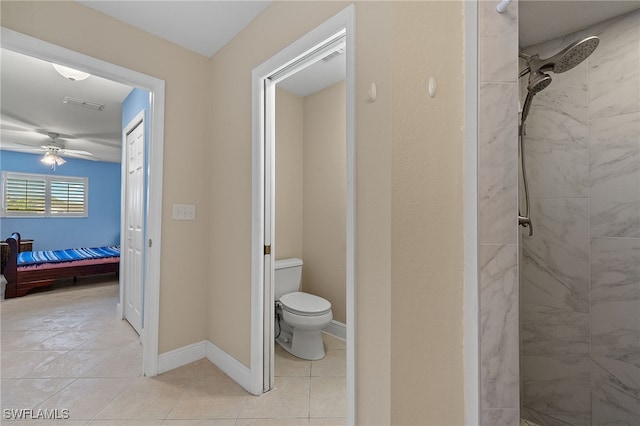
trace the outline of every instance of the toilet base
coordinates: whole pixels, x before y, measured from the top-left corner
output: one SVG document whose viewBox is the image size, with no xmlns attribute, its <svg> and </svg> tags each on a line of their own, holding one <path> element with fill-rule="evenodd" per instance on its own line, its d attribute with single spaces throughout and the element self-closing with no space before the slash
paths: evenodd
<svg viewBox="0 0 640 426">
<path fill-rule="evenodd" d="M 325 353 L 321 330 L 313 331 L 294 329 L 292 335 L 290 331 L 283 329 L 276 341 L 284 350 L 299 358 L 309 360 L 319 360 L 325 357 Z"/>
</svg>

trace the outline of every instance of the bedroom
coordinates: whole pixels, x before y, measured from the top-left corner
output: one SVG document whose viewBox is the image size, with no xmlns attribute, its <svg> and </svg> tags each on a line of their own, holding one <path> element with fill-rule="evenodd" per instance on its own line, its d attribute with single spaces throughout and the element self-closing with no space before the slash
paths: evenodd
<svg viewBox="0 0 640 426">
<path fill-rule="evenodd" d="M 5 182 L 8 173 L 19 173 L 15 177 L 26 177 L 46 180 L 52 178 L 57 181 L 80 180 L 85 186 L 80 190 L 84 205 L 79 212 L 67 214 L 55 209 L 50 213 L 48 204 L 45 210 L 27 217 L 19 212 L 1 214 L 2 242 L 13 232 L 20 232 L 23 239 L 32 239 L 32 250 L 59 250 L 73 248 L 119 245 L 121 230 L 121 144 L 123 128 L 142 110 L 148 110 L 148 92 L 94 76 L 83 81 L 66 79 L 47 62 L 3 49 L 2 98 L 2 139 L 0 143 L 0 168 Z M 56 152 L 61 154 L 64 164 L 45 165 L 40 162 L 48 147 L 67 148 Z M 98 109 L 86 107 L 96 104 Z"/>
</svg>

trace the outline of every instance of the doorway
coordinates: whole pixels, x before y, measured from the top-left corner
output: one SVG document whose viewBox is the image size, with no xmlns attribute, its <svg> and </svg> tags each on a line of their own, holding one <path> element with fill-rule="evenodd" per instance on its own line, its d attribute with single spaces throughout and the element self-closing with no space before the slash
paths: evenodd
<svg viewBox="0 0 640 426">
<path fill-rule="evenodd" d="M 355 314 L 354 310 L 355 276 L 355 169 L 354 104 L 354 7 L 350 6 L 258 67 L 253 72 L 253 120 L 252 255 L 252 286 L 251 391 L 256 394 L 267 392 L 274 386 L 274 267 L 276 247 L 274 243 L 275 213 L 275 90 L 278 83 L 327 56 L 338 43 L 344 43 L 346 63 L 346 146 L 344 154 L 346 161 L 346 206 L 344 214 L 346 233 L 345 273 L 346 289 L 346 344 L 347 420 L 349 424 L 355 424 Z"/>
<path fill-rule="evenodd" d="M 144 220 L 144 226 L 147 237 L 146 257 L 144 263 L 145 292 L 144 297 L 144 321 L 145 327 L 142 331 L 141 337 L 143 348 L 143 375 L 154 376 L 158 374 L 158 335 L 159 313 L 159 286 L 161 242 L 160 238 L 161 230 L 162 175 L 164 128 L 164 100 L 165 94 L 164 81 L 141 73 L 99 60 L 5 28 L 0 28 L 1 47 L 50 62 L 64 65 L 131 86 L 142 88 L 151 92 L 150 124 L 150 141 L 148 176 L 146 191 L 148 195 L 148 210 Z"/>
</svg>

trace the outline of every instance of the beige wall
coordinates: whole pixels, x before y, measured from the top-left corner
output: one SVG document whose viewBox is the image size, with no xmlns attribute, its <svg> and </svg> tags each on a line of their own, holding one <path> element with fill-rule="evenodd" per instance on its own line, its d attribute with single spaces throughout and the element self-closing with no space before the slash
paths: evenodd
<svg viewBox="0 0 640 426">
<path fill-rule="evenodd" d="M 345 82 L 341 82 L 309 95 L 301 97 L 280 88 L 276 90 L 276 224 L 275 252 L 277 259 L 296 257 L 303 259 L 302 291 L 323 297 L 331 302 L 334 319 L 346 324 L 346 203 L 346 127 Z"/>
<path fill-rule="evenodd" d="M 201 95 L 207 92 L 211 78 L 208 69 L 209 61 L 203 57 L 74 2 L 1 1 L 1 26 L 69 49 L 165 80 L 166 84 L 163 196 L 162 247 L 161 262 L 159 352 L 161 353 L 206 339 L 206 296 L 209 271 L 207 267 L 209 246 L 208 236 L 209 220 L 208 189 L 202 175 L 208 168 L 208 98 Z M 176 222 L 171 220 L 173 203 L 192 203 L 197 205 L 197 220 L 193 222 Z"/>
<path fill-rule="evenodd" d="M 360 425 L 464 425 L 462 362 L 462 77 L 462 2 L 365 2 L 356 4 L 356 143 L 357 147 L 356 336 L 356 413 Z M 72 2 L 1 2 L 2 26 L 105 60 L 161 78 L 167 81 L 160 334 L 160 352 L 208 339 L 247 366 L 250 359 L 251 177 L 251 70 L 349 4 L 333 2 L 275 2 L 207 63 L 206 59 Z M 171 203 L 197 203 L 197 222 L 171 222 Z M 438 79 L 438 96 L 431 100 L 425 94 L 426 80 L 432 75 Z M 370 83 L 378 84 L 377 102 L 366 102 Z"/>
<path fill-rule="evenodd" d="M 303 224 L 304 230 L 303 253 L 303 290 L 331 301 L 334 320 L 346 323 L 346 127 L 345 82 L 340 82 L 322 90 L 304 97 L 304 193 Z"/>
<path fill-rule="evenodd" d="M 304 259 L 303 254 L 303 127 L 303 98 L 276 86 L 275 149 L 276 208 L 275 227 L 275 245 L 274 252 L 277 259 L 296 258 Z"/>
<path fill-rule="evenodd" d="M 464 95 L 463 91 L 462 2 L 460 1 L 393 3 L 393 113 L 391 243 L 391 408 L 393 425 L 464 425 L 462 340 L 463 246 L 463 177 L 462 164 Z M 437 96 L 430 99 L 426 90 L 430 76 L 437 80 Z"/>
</svg>

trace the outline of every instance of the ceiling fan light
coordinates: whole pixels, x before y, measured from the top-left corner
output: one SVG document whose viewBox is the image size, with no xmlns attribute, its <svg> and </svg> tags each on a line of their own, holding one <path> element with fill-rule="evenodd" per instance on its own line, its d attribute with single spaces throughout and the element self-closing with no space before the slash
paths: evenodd
<svg viewBox="0 0 640 426">
<path fill-rule="evenodd" d="M 79 81 L 87 79 L 91 74 L 77 70 L 64 66 L 59 65 L 54 63 L 52 63 L 55 70 L 61 75 L 67 79 L 73 81 Z"/>
<path fill-rule="evenodd" d="M 56 160 L 55 155 L 50 152 L 46 152 L 48 153 L 45 153 L 42 159 L 40 160 L 43 164 L 51 166 L 55 164 L 56 162 Z"/>
<path fill-rule="evenodd" d="M 67 162 L 61 157 L 55 153 L 53 152 L 47 152 L 40 161 L 44 164 L 53 168 L 51 169 L 55 169 L 55 166 L 59 166 Z"/>
</svg>

